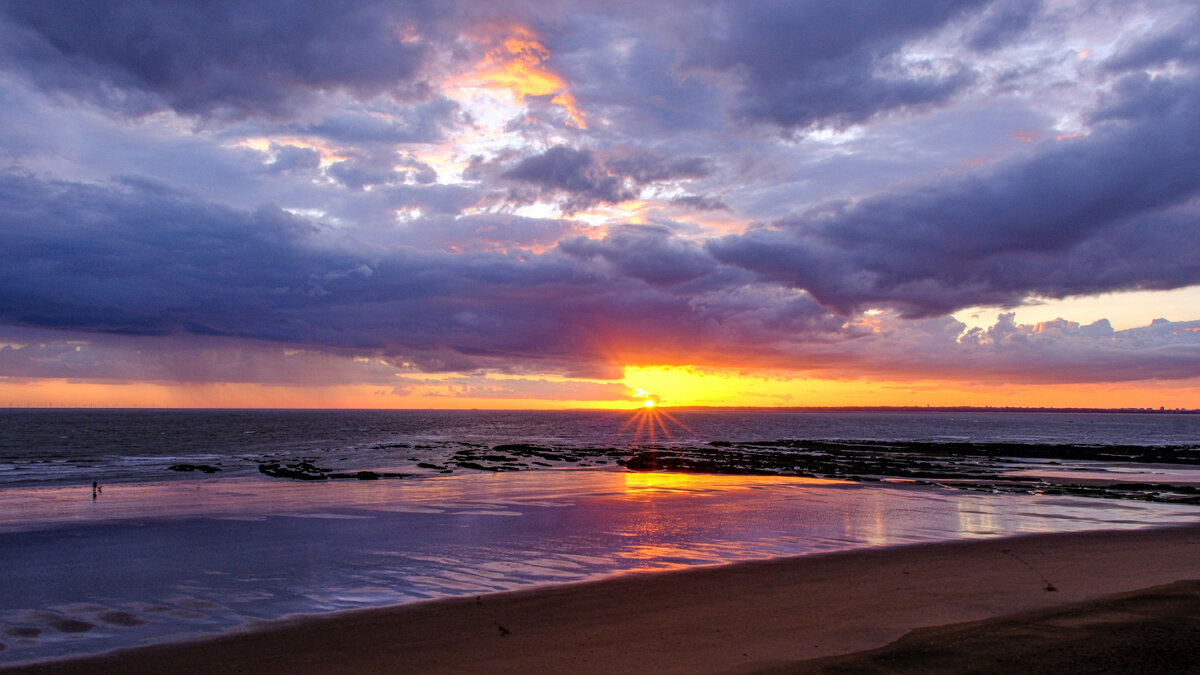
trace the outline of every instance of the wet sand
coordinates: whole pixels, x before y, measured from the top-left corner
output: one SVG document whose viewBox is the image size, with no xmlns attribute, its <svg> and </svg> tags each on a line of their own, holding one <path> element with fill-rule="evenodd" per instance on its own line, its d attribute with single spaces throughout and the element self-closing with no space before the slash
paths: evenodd
<svg viewBox="0 0 1200 675">
<path fill-rule="evenodd" d="M 259 673 L 484 672 L 849 672 L 962 671 L 952 648 L 971 657 L 982 672 L 1025 669 L 1023 663 L 1002 661 L 1026 653 L 1066 660 L 1024 663 L 1083 670 L 1090 665 L 1151 663 L 1132 651 L 1150 643 L 1134 639 L 1118 640 L 1120 628 L 1105 633 L 1105 624 L 1120 624 L 1155 635 L 1169 670 L 1179 670 L 1195 640 L 1196 620 L 1197 585 L 1177 585 L 1166 591 L 1158 587 L 1200 577 L 1200 527 L 1046 535 L 846 552 L 653 574 L 627 574 L 604 580 L 282 622 L 257 630 L 194 643 L 161 645 L 15 670 L 44 673 L 254 672 Z M 1012 647 L 1034 633 L 1041 641 L 1022 651 Z"/>
<path fill-rule="evenodd" d="M 1200 655 L 1195 647 L 1200 644 L 1200 581 L 1183 581 L 1169 585 L 1108 597 L 1104 599 L 977 622 L 916 630 L 884 648 L 849 655 L 815 660 L 773 670 L 778 673 L 918 673 L 929 674 L 1038 672 L 1151 674 L 1200 672 Z"/>
</svg>

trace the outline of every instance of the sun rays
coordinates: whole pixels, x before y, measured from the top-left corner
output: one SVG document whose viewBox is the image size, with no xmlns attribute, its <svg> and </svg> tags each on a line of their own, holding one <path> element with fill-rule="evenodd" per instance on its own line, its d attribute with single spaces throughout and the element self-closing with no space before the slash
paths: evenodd
<svg viewBox="0 0 1200 675">
<path fill-rule="evenodd" d="M 656 396 L 651 395 L 646 397 L 640 406 L 633 411 L 631 416 L 614 435 L 614 438 L 628 435 L 629 445 L 654 445 L 660 443 L 672 443 L 677 441 L 680 434 L 685 433 L 689 436 L 695 436 L 695 432 L 660 406 Z"/>
</svg>

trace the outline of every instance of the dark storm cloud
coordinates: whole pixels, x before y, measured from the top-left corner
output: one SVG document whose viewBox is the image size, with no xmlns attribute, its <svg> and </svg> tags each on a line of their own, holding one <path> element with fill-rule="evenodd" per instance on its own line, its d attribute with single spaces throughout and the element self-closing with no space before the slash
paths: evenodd
<svg viewBox="0 0 1200 675">
<path fill-rule="evenodd" d="M 239 305 L 243 299 L 251 306 L 296 292 L 296 270 L 278 265 L 279 251 L 288 251 L 303 269 L 308 256 L 294 242 L 313 226 L 276 208 L 265 207 L 252 214 L 207 204 L 150 184 L 130 183 L 116 189 L 37 180 L 26 176 L 5 174 L 0 181 L 5 261 L 0 276 L 3 300 L 0 309 L 4 322 L 51 327 L 154 334 L 188 330 L 217 333 L 233 330 L 247 308 Z"/>
<path fill-rule="evenodd" d="M 429 3 L 370 1 L 332 4 L 315 0 L 262 1 L 206 0 L 40 0 L 36 2 L 7 2 L 0 9 L 7 24 L 2 27 L 7 65 L 28 73 L 39 86 L 91 100 L 127 113 L 139 114 L 167 107 L 186 114 L 238 119 L 261 114 L 282 117 L 314 91 L 346 91 L 360 97 L 412 87 L 426 53 L 421 44 L 401 39 L 406 26 L 423 27 L 438 9 Z"/>
<path fill-rule="evenodd" d="M 612 204 L 637 198 L 642 187 L 666 181 L 699 179 L 710 175 L 711 169 L 707 159 L 691 156 L 667 157 L 659 153 L 643 150 L 619 150 L 601 162 L 590 150 L 557 145 L 542 153 L 524 158 L 507 170 L 499 174 L 500 178 L 532 186 L 540 193 L 567 195 L 562 207 L 569 214 L 601 203 Z M 483 176 L 483 164 L 477 164 L 477 176 Z"/>
<path fill-rule="evenodd" d="M 503 174 L 503 178 L 530 184 L 552 192 L 562 192 L 569 195 L 564 208 L 569 213 L 585 209 L 598 203 L 616 203 L 632 199 L 637 196 L 620 178 L 607 172 L 595 161 L 591 152 L 587 150 L 575 150 L 562 145 L 553 147 L 541 154 L 525 158 Z"/>
<path fill-rule="evenodd" d="M 107 187 L 47 181 L 0 173 L 0 324 L 17 327 L 17 346 L 0 348 L 0 365 L 7 376 L 115 380 L 128 379 L 187 382 L 240 381 L 304 384 L 315 380 L 288 374 L 300 368 L 329 383 L 384 382 L 395 369 L 457 372 L 556 373 L 574 377 L 619 377 L 612 364 L 701 363 L 715 366 L 826 369 L 871 367 L 877 373 L 937 371 L 1032 381 L 1181 377 L 1196 373 L 1200 335 L 1193 324 L 1156 324 L 1152 331 L 1111 333 L 1104 325 L 997 328 L 956 339 L 963 327 L 949 319 L 897 322 L 879 335 L 831 314 L 806 293 L 770 283 L 752 283 L 747 272 L 717 265 L 699 248 L 661 228 L 621 227 L 602 240 L 570 239 L 540 255 L 524 249 L 505 254 L 484 248 L 451 254 L 391 245 L 367 256 L 327 245 L 333 232 L 272 207 L 246 212 L 215 206 L 143 181 Z M 426 225 L 474 226 L 498 244 L 551 242 L 570 233 L 555 227 L 558 221 L 495 221 L 482 217 L 425 221 Z M 1188 247 L 1149 232 L 1128 232 L 1129 259 L 1176 244 L 1175 262 L 1196 269 Z M 1119 373 L 1083 368 L 1089 358 L 1123 364 Z M 20 331 L 61 331 L 65 339 L 21 338 Z M 304 354 L 274 351 L 266 341 L 303 350 Z M 347 359 L 355 354 L 383 360 L 362 364 Z M 1058 371 L 1051 367 L 1060 355 L 1072 355 Z M 1040 370 L 1022 369 L 1021 363 L 1045 364 Z"/>
<path fill-rule="evenodd" d="M 823 303 L 844 313 L 876 305 L 894 306 L 909 316 L 932 316 L 972 305 L 1015 304 L 1031 294 L 1053 297 L 1141 288 L 1170 289 L 1200 283 L 1200 266 L 1190 254 L 1200 233 L 1200 215 L 1192 201 L 1200 190 L 1200 91 L 1195 76 L 1150 83 L 1144 76 L 1135 76 L 1120 88 L 1127 96 L 1102 111 L 1089 137 L 1045 142 L 1034 155 L 909 189 L 888 191 L 853 203 L 832 204 L 780 223 L 777 229 L 761 229 L 712 241 L 708 249 L 718 260 L 750 269 L 767 279 L 807 289 Z"/>
<path fill-rule="evenodd" d="M 361 153 L 354 153 L 346 159 L 332 163 L 328 169 L 328 174 L 343 186 L 353 190 L 361 190 L 367 186 L 386 185 L 403 182 L 407 174 L 395 169 L 400 160 L 398 153 L 387 151 L 372 155 Z"/>
<path fill-rule="evenodd" d="M 560 242 L 559 248 L 563 253 L 583 259 L 601 258 L 613 266 L 624 276 L 640 279 L 651 284 L 676 284 L 696 279 L 714 271 L 715 263 L 700 247 L 683 241 L 673 240 L 667 228 L 629 226 L 620 228 L 610 228 L 608 236 L 596 241 L 582 236 Z"/>
<path fill-rule="evenodd" d="M 696 12 L 698 25 L 687 24 L 694 33 L 686 46 L 685 68 L 727 71 L 741 83 L 741 98 L 734 111 L 747 120 L 773 123 L 788 129 L 813 126 L 841 126 L 861 122 L 883 112 L 944 102 L 973 81 L 973 72 L 953 59 L 903 64 L 899 52 L 909 41 L 930 35 L 964 13 L 985 5 L 987 0 L 945 0 L 915 3 L 898 0 L 855 0 L 833 3 L 814 0 L 805 2 L 716 3 L 710 10 Z"/>
<path fill-rule="evenodd" d="M 722 312 L 743 312 L 761 299 L 744 296 L 744 304 L 714 301 L 709 309 L 700 299 L 722 297 L 721 287 L 745 282 L 745 272 L 715 284 L 716 290 L 670 290 L 662 285 L 694 280 L 716 268 L 697 247 L 671 240 L 666 232 L 633 230 L 605 239 L 595 251 L 576 241 L 584 256 L 612 260 L 607 266 L 581 265 L 579 257 L 554 248 L 544 254 L 482 250 L 453 254 L 391 245 L 372 257 L 313 243 L 337 234 L 269 205 L 251 213 L 218 206 L 141 181 L 107 187 L 44 181 L 24 175 L 0 175 L 0 324 L 122 335 L 189 335 L 270 340 L 299 346 L 377 354 L 427 370 L 594 373 L 609 367 L 615 353 L 633 359 L 697 353 L 729 359 L 733 346 L 773 339 L 753 314 L 748 322 L 725 322 Z M 520 220 L 494 238 L 530 243 L 562 237 L 563 231 L 538 233 L 537 221 Z M 823 336 L 839 327 L 810 321 L 810 334 Z M 829 314 L 810 301 L 808 311 L 824 317 Z M 485 225 L 483 217 L 463 221 Z"/>
</svg>

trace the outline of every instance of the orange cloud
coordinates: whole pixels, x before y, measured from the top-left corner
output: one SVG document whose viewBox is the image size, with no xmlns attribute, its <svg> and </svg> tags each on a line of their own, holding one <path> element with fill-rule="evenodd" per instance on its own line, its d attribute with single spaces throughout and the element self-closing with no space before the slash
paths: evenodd
<svg viewBox="0 0 1200 675">
<path fill-rule="evenodd" d="M 509 36 L 504 39 L 499 46 L 489 52 L 479 66 L 479 71 L 474 75 L 486 86 L 508 90 L 518 100 L 522 101 L 529 96 L 539 97 L 552 96 L 551 102 L 563 108 L 573 124 L 581 129 L 587 126 L 574 96 L 570 93 L 566 81 L 544 64 L 550 57 L 550 53 L 532 30 L 521 26 L 508 27 Z"/>
</svg>

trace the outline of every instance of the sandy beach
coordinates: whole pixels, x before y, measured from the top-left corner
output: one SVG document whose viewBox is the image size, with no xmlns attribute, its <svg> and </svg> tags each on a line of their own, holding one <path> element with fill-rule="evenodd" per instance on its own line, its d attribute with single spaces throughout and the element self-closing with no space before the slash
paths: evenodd
<svg viewBox="0 0 1200 675">
<path fill-rule="evenodd" d="M 652 574 L 627 574 L 604 580 L 301 619 L 205 641 L 122 650 L 100 656 L 17 668 L 10 672 L 66 673 L 211 672 L 785 672 L 885 672 L 923 667 L 950 656 L 928 645 L 961 644 L 978 662 L 1001 669 L 1012 653 L 1009 640 L 969 642 L 982 631 L 1021 630 L 1039 620 L 1082 626 L 1121 620 L 1157 621 L 1160 654 L 1177 641 L 1173 630 L 1195 630 L 1195 623 L 1177 621 L 1196 605 L 1196 585 L 1176 585 L 1166 594 L 1175 600 L 1155 603 L 1165 585 L 1200 578 L 1200 526 L 1151 530 L 1043 535 L 855 551 Z M 1121 658 L 1119 643 L 1041 632 L 1046 645 L 1035 651 L 1044 654 L 1074 639 L 1073 664 Z M 903 649 L 908 661 L 887 656 L 887 649 Z M 1073 612 L 1070 619 L 1055 618 L 1054 611 Z"/>
</svg>

